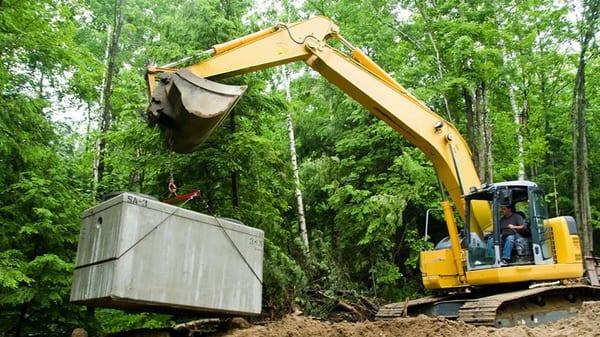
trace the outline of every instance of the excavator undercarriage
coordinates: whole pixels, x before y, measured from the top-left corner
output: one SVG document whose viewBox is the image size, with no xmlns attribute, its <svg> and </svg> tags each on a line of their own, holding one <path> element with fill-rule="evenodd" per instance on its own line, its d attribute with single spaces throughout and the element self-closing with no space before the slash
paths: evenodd
<svg viewBox="0 0 600 337">
<path fill-rule="evenodd" d="M 469 292 L 445 295 L 424 297 L 406 302 L 395 303 L 382 306 L 375 319 L 387 320 L 399 317 L 416 316 L 422 314 L 430 316 L 440 316 L 450 319 L 454 319 L 478 326 L 507 327 L 523 325 L 534 326 L 575 315 L 584 301 L 595 301 L 600 300 L 600 287 L 584 285 L 553 285 L 507 292 L 499 287 L 495 291 L 488 289 L 482 289 Z"/>
</svg>

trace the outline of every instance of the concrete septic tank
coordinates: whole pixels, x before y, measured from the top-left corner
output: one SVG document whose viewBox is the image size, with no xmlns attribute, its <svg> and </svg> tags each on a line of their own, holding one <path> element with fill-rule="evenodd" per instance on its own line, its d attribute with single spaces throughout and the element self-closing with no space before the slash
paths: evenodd
<svg viewBox="0 0 600 337">
<path fill-rule="evenodd" d="M 84 212 L 77 253 L 71 297 L 72 302 L 91 306 L 163 312 L 198 313 L 217 316 L 228 315 L 255 315 L 261 313 L 263 253 L 264 233 L 260 230 L 246 226 L 234 220 L 215 217 L 165 204 L 137 194 L 123 193 Z"/>
</svg>

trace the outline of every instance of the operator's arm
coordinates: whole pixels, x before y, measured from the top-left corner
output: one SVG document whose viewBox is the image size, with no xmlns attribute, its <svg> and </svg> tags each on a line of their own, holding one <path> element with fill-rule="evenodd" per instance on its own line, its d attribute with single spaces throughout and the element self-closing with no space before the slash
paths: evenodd
<svg viewBox="0 0 600 337">
<path fill-rule="evenodd" d="M 527 225 L 525 224 L 510 224 L 507 226 L 509 229 L 516 230 L 523 230 L 527 228 Z"/>
<path fill-rule="evenodd" d="M 525 231 L 528 227 L 523 218 L 519 213 L 514 213 L 511 217 L 511 223 L 507 225 L 507 228 L 510 229 L 520 232 Z"/>
</svg>

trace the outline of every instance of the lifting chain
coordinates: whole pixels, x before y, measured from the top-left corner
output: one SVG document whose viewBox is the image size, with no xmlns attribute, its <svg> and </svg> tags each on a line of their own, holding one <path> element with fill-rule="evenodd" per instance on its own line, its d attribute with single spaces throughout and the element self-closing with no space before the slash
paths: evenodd
<svg viewBox="0 0 600 337">
<path fill-rule="evenodd" d="M 169 174 L 168 190 L 169 192 L 169 198 L 175 196 L 177 196 L 177 187 L 175 183 L 173 171 L 173 152 L 171 149 L 169 152 L 168 166 Z"/>
</svg>

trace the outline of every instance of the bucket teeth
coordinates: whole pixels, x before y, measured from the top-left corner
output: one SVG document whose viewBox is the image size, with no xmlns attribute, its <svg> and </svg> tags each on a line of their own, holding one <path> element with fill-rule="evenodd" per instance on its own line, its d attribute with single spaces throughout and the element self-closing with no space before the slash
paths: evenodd
<svg viewBox="0 0 600 337">
<path fill-rule="evenodd" d="M 195 75 L 188 70 L 183 69 L 171 74 L 162 74 L 160 80 L 153 93 L 150 104 L 147 109 L 147 118 L 151 124 L 158 124 L 161 129 L 163 136 L 173 151 L 181 153 L 191 152 L 201 145 L 223 121 L 236 104 L 247 87 L 220 84 Z"/>
</svg>

